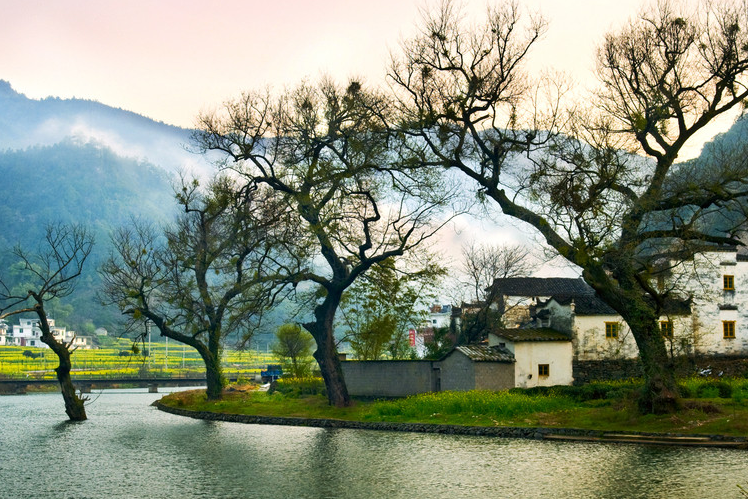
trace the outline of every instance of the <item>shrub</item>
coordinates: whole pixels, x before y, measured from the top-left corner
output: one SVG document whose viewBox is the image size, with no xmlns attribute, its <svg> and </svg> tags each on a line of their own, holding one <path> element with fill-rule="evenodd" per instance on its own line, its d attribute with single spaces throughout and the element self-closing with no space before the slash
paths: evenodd
<svg viewBox="0 0 748 499">
<path fill-rule="evenodd" d="M 619 381 L 594 382 L 586 384 L 574 386 L 560 385 L 549 387 L 535 387 L 526 389 L 518 388 L 511 389 L 509 393 L 522 393 L 529 396 L 561 396 L 568 397 L 579 402 L 594 400 L 626 398 L 633 392 L 641 387 L 641 383 L 634 380 Z"/>
<path fill-rule="evenodd" d="M 321 395 L 326 396 L 325 384 L 323 379 L 318 377 L 303 377 L 299 378 L 289 377 L 282 377 L 271 384 L 269 393 L 277 392 L 289 396 L 314 395 Z"/>
<path fill-rule="evenodd" d="M 727 380 L 708 380 L 696 378 L 690 378 L 680 382 L 678 386 L 681 396 L 685 398 L 730 398 L 734 391 L 740 391 L 743 384 L 739 381 L 731 382 Z"/>
</svg>

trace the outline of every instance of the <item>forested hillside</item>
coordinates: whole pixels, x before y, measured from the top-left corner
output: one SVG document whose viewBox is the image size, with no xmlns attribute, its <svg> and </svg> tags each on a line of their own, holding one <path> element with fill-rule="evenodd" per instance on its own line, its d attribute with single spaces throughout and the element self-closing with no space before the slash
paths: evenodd
<svg viewBox="0 0 748 499">
<path fill-rule="evenodd" d="M 0 263 L 3 269 L 11 269 L 14 259 L 10 251 L 17 243 L 28 249 L 39 247 L 47 224 L 62 223 L 80 223 L 89 228 L 96 238 L 96 245 L 88 263 L 85 275 L 79 280 L 77 293 L 66 302 L 67 306 L 56 311 L 61 322 L 69 327 L 80 328 L 89 321 L 96 326 L 112 327 L 118 319 L 117 311 L 106 311 L 99 305 L 95 295 L 99 280 L 96 270 L 98 263 L 108 250 L 110 231 L 128 222 L 131 217 L 141 217 L 159 224 L 171 218 L 174 208 L 171 180 L 166 172 L 150 164 L 118 156 L 109 149 L 91 144 L 79 145 L 67 141 L 53 146 L 39 146 L 23 150 L 0 153 L 0 246 Z"/>
</svg>

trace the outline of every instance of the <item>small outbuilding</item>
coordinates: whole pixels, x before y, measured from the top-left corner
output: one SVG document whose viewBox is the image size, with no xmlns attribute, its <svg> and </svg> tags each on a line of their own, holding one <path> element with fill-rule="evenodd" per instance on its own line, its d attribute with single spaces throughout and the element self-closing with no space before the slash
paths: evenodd
<svg viewBox="0 0 748 499">
<path fill-rule="evenodd" d="M 514 360 L 513 367 L 513 387 L 528 388 L 536 386 L 571 385 L 573 381 L 573 350 L 571 336 L 549 328 L 521 329 L 514 328 L 504 329 L 497 328 L 489 333 L 489 348 L 500 348 L 511 354 Z"/>
<path fill-rule="evenodd" d="M 438 362 L 439 376 L 438 389 L 444 391 L 491 390 L 503 390 L 513 388 L 515 376 L 515 357 L 508 349 L 498 346 L 474 345 L 457 347 Z"/>
</svg>

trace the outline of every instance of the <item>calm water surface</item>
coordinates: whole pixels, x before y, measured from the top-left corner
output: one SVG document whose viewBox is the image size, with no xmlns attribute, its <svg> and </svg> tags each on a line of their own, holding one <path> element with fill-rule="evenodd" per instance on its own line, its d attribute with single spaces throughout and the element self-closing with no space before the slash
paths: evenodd
<svg viewBox="0 0 748 499">
<path fill-rule="evenodd" d="M 165 498 L 437 498 L 740 498 L 736 484 L 748 484 L 748 452 L 731 450 L 665 448 L 607 444 L 565 443 L 472 437 L 250 425 L 193 420 L 160 412 L 148 405 L 162 395 L 131 391 L 105 391 L 86 408 L 90 419 L 81 423 L 66 423 L 60 394 L 42 394 L 0 397 L 0 499 Z"/>
</svg>

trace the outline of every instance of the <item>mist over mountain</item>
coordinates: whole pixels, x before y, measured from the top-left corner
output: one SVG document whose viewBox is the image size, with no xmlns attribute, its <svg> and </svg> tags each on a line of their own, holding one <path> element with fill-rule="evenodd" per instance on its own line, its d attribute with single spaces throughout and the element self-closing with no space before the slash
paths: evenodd
<svg viewBox="0 0 748 499">
<path fill-rule="evenodd" d="M 39 100 L 30 99 L 14 90 L 9 82 L 0 79 L 0 150 L 7 149 L 17 150 L 40 145 L 52 145 L 65 141 L 83 145 L 92 144 L 107 147 L 119 156 L 151 163 L 169 172 L 183 172 L 205 178 L 214 170 L 206 157 L 189 151 L 191 130 L 178 127 L 155 121 L 132 112 L 114 108 L 95 101 L 79 99 L 63 99 L 52 97 Z"/>
<path fill-rule="evenodd" d="M 95 237 L 96 243 L 74 295 L 63 305 L 55 304 L 51 312 L 62 324 L 80 331 L 91 328 L 87 324 L 115 329 L 120 319 L 118 311 L 101 307 L 96 294 L 100 280 L 96 270 L 109 251 L 110 232 L 137 217 L 158 224 L 172 220 L 176 210 L 172 187 L 179 171 L 187 171 L 199 176 L 207 176 L 213 169 L 205 158 L 185 151 L 184 145 L 188 143 L 191 131 L 159 123 L 134 113 L 112 108 L 96 102 L 77 99 L 64 100 L 53 98 L 33 100 L 15 92 L 7 81 L 0 82 L 0 262 L 4 276 L 17 286 L 18 276 L 8 272 L 15 260 L 11 249 L 18 244 L 31 252 L 38 248 L 48 224 L 79 223 L 87 227 Z"/>
</svg>

